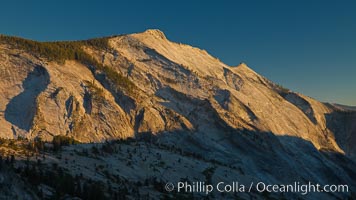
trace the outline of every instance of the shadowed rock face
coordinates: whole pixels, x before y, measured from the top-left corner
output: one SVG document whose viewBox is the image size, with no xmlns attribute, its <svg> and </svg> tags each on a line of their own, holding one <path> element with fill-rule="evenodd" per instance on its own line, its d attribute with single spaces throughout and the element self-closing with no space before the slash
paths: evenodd
<svg viewBox="0 0 356 200">
<path fill-rule="evenodd" d="M 31 56 L 30 52 L 24 54 L 21 49 L 12 49 L 0 44 L 1 57 L 0 62 L 0 106 L 4 114 L 0 116 L 1 137 L 16 138 L 19 132 L 29 138 L 40 137 L 45 140 L 51 140 L 54 135 L 67 135 L 83 142 L 100 142 L 107 140 L 132 137 L 143 138 L 154 138 L 169 146 L 178 146 L 185 151 L 200 155 L 207 160 L 216 159 L 225 165 L 243 168 L 248 175 L 267 181 L 286 182 L 311 179 L 316 182 L 348 183 L 355 189 L 355 160 L 356 150 L 353 146 L 355 139 L 355 111 L 324 104 L 316 100 L 280 87 L 255 72 L 243 63 L 235 67 L 227 66 L 203 50 L 187 45 L 175 43 L 168 40 L 161 31 L 151 30 L 141 33 L 113 37 L 109 39 L 110 50 L 99 50 L 94 47 L 85 47 L 85 52 L 111 70 L 109 74 L 99 67 L 68 60 L 63 63 L 51 62 L 45 59 Z M 133 91 L 120 85 L 121 79 L 114 77 L 115 73 L 127 78 L 135 86 Z M 42 63 L 34 65 L 29 63 Z"/>
<path fill-rule="evenodd" d="M 314 112 L 312 107 L 310 103 L 306 100 L 300 96 L 299 96 L 295 93 L 291 93 L 286 94 L 284 98 L 291 103 L 298 107 L 310 120 L 311 121 L 316 124 L 317 122 L 315 118 Z"/>
<path fill-rule="evenodd" d="M 327 126 L 335 135 L 335 138 L 337 142 L 345 152 L 345 154 L 351 158 L 351 159 L 356 160 L 356 145 L 355 147 L 356 139 L 356 113 L 348 110 L 337 110 L 333 112 L 325 115 Z"/>
<path fill-rule="evenodd" d="M 22 84 L 23 91 L 19 94 L 10 100 L 6 107 L 5 114 L 5 119 L 12 124 L 18 128 L 28 131 L 30 130 L 36 111 L 37 107 L 36 102 L 38 95 L 46 89 L 50 81 L 49 75 L 46 69 L 42 66 L 39 65 L 34 67 L 33 71 L 30 72 Z M 17 131 L 14 131 L 15 136 Z"/>
</svg>

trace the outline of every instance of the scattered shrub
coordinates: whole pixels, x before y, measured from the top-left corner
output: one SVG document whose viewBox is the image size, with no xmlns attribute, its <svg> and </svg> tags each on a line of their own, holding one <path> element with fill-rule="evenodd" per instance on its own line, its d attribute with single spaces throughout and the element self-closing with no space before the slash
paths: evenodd
<svg viewBox="0 0 356 200">
<path fill-rule="evenodd" d="M 54 136 L 52 142 L 54 151 L 55 151 L 59 150 L 62 146 L 66 146 L 76 144 L 77 144 L 81 143 L 74 139 L 74 138 L 61 135 L 57 135 L 59 136 Z"/>
</svg>

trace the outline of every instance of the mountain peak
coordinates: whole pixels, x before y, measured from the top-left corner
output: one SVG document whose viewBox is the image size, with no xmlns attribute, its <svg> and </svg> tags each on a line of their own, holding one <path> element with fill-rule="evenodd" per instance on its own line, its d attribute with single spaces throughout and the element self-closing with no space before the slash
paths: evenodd
<svg viewBox="0 0 356 200">
<path fill-rule="evenodd" d="M 158 38 L 165 39 L 166 39 L 166 36 L 165 35 L 161 30 L 157 29 L 148 29 L 144 32 L 143 33 L 143 34 L 150 35 Z"/>
<path fill-rule="evenodd" d="M 234 67 L 238 70 L 243 71 L 247 71 L 251 72 L 256 73 L 254 70 L 249 67 L 248 66 L 246 63 L 242 62 L 236 66 Z"/>
<path fill-rule="evenodd" d="M 245 68 L 249 68 L 246 63 L 242 62 L 240 63 L 235 67 Z"/>
</svg>

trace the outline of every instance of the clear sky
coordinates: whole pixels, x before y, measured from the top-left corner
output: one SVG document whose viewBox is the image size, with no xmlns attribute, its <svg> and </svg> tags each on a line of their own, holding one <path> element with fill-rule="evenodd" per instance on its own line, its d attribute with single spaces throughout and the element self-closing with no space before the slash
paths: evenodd
<svg viewBox="0 0 356 200">
<path fill-rule="evenodd" d="M 224 62 L 230 65 L 236 65 L 242 61 L 247 63 L 254 70 L 273 81 L 293 90 L 315 98 L 322 101 L 333 102 L 351 105 L 356 105 L 356 1 L 350 0 L 280 0 L 206 1 L 181 0 L 177 1 L 118 1 L 100 0 L 96 1 L 56 0 L 14 0 L 0 3 L 0 33 L 28 38 L 42 41 L 65 40 L 73 40 L 137 32 L 141 32 L 149 28 L 157 28 L 163 31 L 170 40 L 189 44 L 204 49 Z"/>
</svg>

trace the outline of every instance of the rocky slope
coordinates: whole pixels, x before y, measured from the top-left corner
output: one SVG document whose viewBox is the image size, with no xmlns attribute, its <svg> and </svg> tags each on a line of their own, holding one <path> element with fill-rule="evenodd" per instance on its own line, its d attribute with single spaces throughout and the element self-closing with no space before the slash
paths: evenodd
<svg viewBox="0 0 356 200">
<path fill-rule="evenodd" d="M 134 137 L 145 140 L 158 140 L 160 144 L 181 148 L 185 151 L 197 154 L 207 160 L 214 159 L 220 163 L 244 169 L 246 176 L 270 182 L 289 182 L 299 180 L 309 180 L 322 183 L 347 183 L 355 190 L 356 173 L 355 169 L 356 149 L 353 145 L 356 141 L 356 112 L 343 107 L 323 103 L 275 84 L 255 72 L 243 63 L 236 66 L 228 66 L 204 51 L 188 45 L 172 42 L 159 30 L 148 30 L 142 33 L 116 36 L 103 39 L 107 45 L 103 48 L 94 44 L 84 43 L 79 49 L 91 58 L 90 62 L 83 62 L 75 51 L 73 59 L 54 60 L 40 52 L 31 51 L 6 37 L 0 37 L 0 137 L 7 138 L 25 137 L 31 139 L 39 138 L 50 141 L 55 135 L 66 135 L 84 143 L 93 142 L 97 143 L 107 140 Z"/>
</svg>

